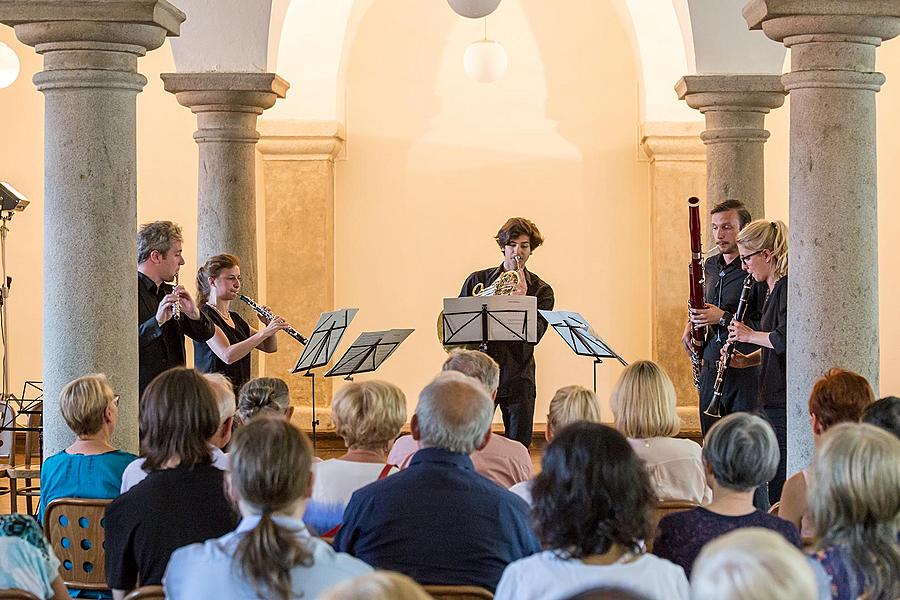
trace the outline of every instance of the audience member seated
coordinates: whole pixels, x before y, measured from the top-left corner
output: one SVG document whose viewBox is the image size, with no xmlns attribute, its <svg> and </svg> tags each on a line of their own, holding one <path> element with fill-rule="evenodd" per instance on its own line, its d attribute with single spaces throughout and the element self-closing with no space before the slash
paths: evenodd
<svg viewBox="0 0 900 600">
<path fill-rule="evenodd" d="M 236 427 L 247 423 L 252 418 L 259 415 L 281 416 L 289 423 L 293 414 L 293 408 L 290 404 L 289 388 L 284 380 L 272 377 L 260 377 L 249 380 L 239 389 L 237 412 L 235 421 Z"/>
<path fill-rule="evenodd" d="M 547 418 L 547 425 L 545 431 L 545 438 L 547 442 L 552 442 L 556 434 L 569 424 L 580 421 L 585 421 L 599 423 L 601 419 L 601 413 L 599 403 L 594 392 L 578 385 L 571 385 L 558 389 L 550 403 Z M 530 505 L 532 504 L 531 487 L 534 479 L 516 484 L 508 489 L 522 498 Z"/>
<path fill-rule="evenodd" d="M 875 401 L 874 393 L 868 381 L 862 376 L 850 371 L 835 368 L 828 371 L 815 382 L 808 403 L 814 443 L 818 445 L 822 434 L 834 425 L 843 422 L 859 422 L 866 408 Z M 813 526 L 809 519 L 806 499 L 809 475 L 809 467 L 790 477 L 784 484 L 780 501 L 778 516 L 791 522 L 800 529 L 802 538 L 807 539 L 813 537 Z"/>
<path fill-rule="evenodd" d="M 348 450 L 341 457 L 316 463 L 312 467 L 316 482 L 303 520 L 316 533 L 330 538 L 336 534 L 346 507 L 354 491 L 398 471 L 397 467 L 387 464 L 387 453 L 406 419 L 406 402 L 404 393 L 395 385 L 380 381 L 369 381 L 345 385 L 336 393 L 332 402 L 332 416 L 338 436 L 342 437 Z"/>
<path fill-rule="evenodd" d="M 732 530 L 749 527 L 762 527 L 776 531 L 797 547 L 801 547 L 799 532 L 791 523 L 756 509 L 753 504 L 754 489 L 773 478 L 779 462 L 779 452 L 774 432 L 768 422 L 754 414 L 738 412 L 724 417 L 709 430 L 703 448 L 703 459 L 713 498 L 712 502 L 707 506 L 668 515 L 661 519 L 653 549 L 655 554 L 682 566 L 689 578 L 694 561 L 706 543 Z"/>
<path fill-rule="evenodd" d="M 76 379 L 65 386 L 60 395 L 60 410 L 66 423 L 76 436 L 76 441 L 64 450 L 46 459 L 41 467 L 41 494 L 38 520 L 43 523 L 43 515 L 47 505 L 56 498 L 114 498 L 118 495 L 123 472 L 129 463 L 136 458 L 133 454 L 117 449 L 109 443 L 117 422 L 119 397 L 114 394 L 106 376 L 101 374 L 93 374 Z"/>
<path fill-rule="evenodd" d="M 160 373 L 146 388 L 141 401 L 140 428 L 143 433 L 142 449 L 147 477 L 111 503 L 106 511 L 105 561 L 107 581 L 116 600 L 123 598 L 126 592 L 138 585 L 159 585 L 172 552 L 180 547 L 224 535 L 236 526 L 238 517 L 224 491 L 224 472 L 213 466 L 208 440 L 214 437 L 220 426 L 220 414 L 212 387 L 201 374 L 191 369 L 176 368 Z"/>
<path fill-rule="evenodd" d="M 282 418 L 263 416 L 246 423 L 236 434 L 231 455 L 231 469 L 227 476 L 232 499 L 239 505 L 242 518 L 236 530 L 219 538 L 181 548 L 173 553 L 164 577 L 164 588 L 168 600 L 210 598 L 217 600 L 260 598 L 287 600 L 300 597 L 314 599 L 337 583 L 371 571 L 368 565 L 348 555 L 336 552 L 323 540 L 311 536 L 301 518 L 314 481 L 311 472 L 312 447 L 305 435 Z"/>
<path fill-rule="evenodd" d="M 900 439 L 900 398 L 893 396 L 887 396 L 871 404 L 866 410 L 861 421 L 877 426 L 890 432 Z"/>
<path fill-rule="evenodd" d="M 420 445 L 408 468 L 383 480 L 377 481 L 355 492 L 345 512 L 342 527 L 334 540 L 335 548 L 357 556 L 376 568 L 402 572 L 424 585 L 474 585 L 494 590 L 507 563 L 539 551 L 539 545 L 528 524 L 526 504 L 519 498 L 476 472 L 469 455 L 490 440 L 493 405 L 483 386 L 477 380 L 456 372 L 443 372 L 421 391 L 416 411 L 411 421 L 412 434 Z"/>
<path fill-rule="evenodd" d="M 230 441 L 233 428 L 233 419 L 235 412 L 235 399 L 233 387 L 227 377 L 219 373 L 204 373 L 200 375 L 207 380 L 213 392 L 216 402 L 219 415 L 219 425 L 214 435 L 207 440 L 213 466 L 226 472 L 229 466 L 228 457 L 222 450 Z M 141 481 L 147 476 L 149 470 L 144 465 L 146 460 L 142 457 L 135 460 L 128 465 L 122 476 L 120 492 L 124 493 Z"/>
<path fill-rule="evenodd" d="M 495 595 L 496 600 L 541 600 L 547 598 L 560 598 L 601 585 L 626 587 L 658 600 L 689 599 L 689 585 L 683 569 L 644 551 L 643 542 L 652 531 L 651 511 L 656 499 L 647 473 L 641 461 L 626 439 L 614 429 L 597 423 L 578 422 L 563 429 L 545 450 L 541 470 L 532 487 L 533 498 L 532 523 L 545 551 L 512 563 L 504 572 Z"/>
<path fill-rule="evenodd" d="M 622 373 L 612 392 L 610 400 L 616 428 L 628 438 L 629 442 L 646 465 L 657 497 L 658 501 L 681 500 L 706 504 L 711 499 L 711 491 L 707 485 L 701 460 L 701 447 L 691 440 L 674 438 L 680 428 L 681 423 L 676 411 L 676 394 L 671 380 L 661 367 L 651 361 L 637 361 L 628 366 Z"/>
<path fill-rule="evenodd" d="M 476 471 L 506 488 L 530 479 L 533 474 L 533 466 L 528 450 L 520 442 L 497 435 L 492 435 L 487 445 L 470 456 Z M 453 350 L 442 365 L 442 371 L 457 371 L 474 378 L 482 383 L 494 402 L 497 393 L 500 377 L 499 365 L 494 359 L 482 352 L 470 350 Z M 399 438 L 395 443 L 388 458 L 388 462 L 406 468 L 415 452 L 420 448 L 410 434 Z"/>
<path fill-rule="evenodd" d="M 69 600 L 70 596 L 59 574 L 60 562 L 53 552 L 39 525 L 32 517 L 18 514 L 0 515 L 0 590 L 14 589 L 29 592 L 39 598 L 57 600 Z"/>
<path fill-rule="evenodd" d="M 817 589 L 813 571 L 802 553 L 774 531 L 760 528 L 742 528 L 723 535 L 706 545 L 697 559 L 692 574 L 692 600 L 817 600 Z"/>
<path fill-rule="evenodd" d="M 815 455 L 808 497 L 811 517 L 814 523 L 817 542 L 813 560 L 820 583 L 820 597 L 844 600 L 863 598 L 867 600 L 894 600 L 900 597 L 900 550 L 898 546 L 898 523 L 900 512 L 900 440 L 880 428 L 867 424 L 844 423 L 831 428 L 823 437 Z"/>
<path fill-rule="evenodd" d="M 406 575 L 389 571 L 374 571 L 367 574 L 358 576 L 351 580 L 337 585 L 325 594 L 320 600 L 433 600 L 431 596 L 418 584 Z"/>
</svg>

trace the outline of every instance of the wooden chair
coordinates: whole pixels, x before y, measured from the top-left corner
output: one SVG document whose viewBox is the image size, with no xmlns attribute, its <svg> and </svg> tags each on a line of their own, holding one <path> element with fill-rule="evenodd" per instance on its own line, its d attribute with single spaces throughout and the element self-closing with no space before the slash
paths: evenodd
<svg viewBox="0 0 900 600">
<path fill-rule="evenodd" d="M 96 590 L 108 590 L 105 576 L 104 529 L 104 516 L 106 507 L 112 501 L 108 499 L 91 499 L 61 498 L 52 501 L 47 507 L 44 514 L 44 532 L 61 563 L 60 574 L 66 587 Z"/>
<path fill-rule="evenodd" d="M 491 600 L 493 597 L 493 593 L 486 589 L 478 586 L 462 585 L 424 585 L 423 587 L 427 593 L 431 595 L 436 600 Z"/>
<path fill-rule="evenodd" d="M 157 585 L 152 586 L 144 586 L 134 589 L 126 595 L 124 600 L 165 600 L 164 587 Z"/>
<path fill-rule="evenodd" d="M 16 589 L 0 589 L 0 600 L 40 600 L 38 597 L 27 591 Z"/>
<path fill-rule="evenodd" d="M 653 544 L 658 526 L 660 520 L 667 515 L 692 509 L 700 506 L 696 503 L 687 501 L 662 501 L 657 504 L 652 515 L 652 533 L 649 539 L 644 541 L 648 552 L 652 551 Z"/>
<path fill-rule="evenodd" d="M 14 418 L 1 428 L 5 430 L 11 429 L 12 443 L 6 455 L 0 448 L 0 463 L 7 463 L 0 468 L 8 482 L 8 488 L 1 493 L 10 493 L 10 513 L 19 513 L 18 501 L 20 496 L 25 499 L 27 515 L 35 515 L 40 492 L 39 486 L 41 457 L 42 403 L 38 403 L 27 412 L 25 426 L 20 426 Z M 17 450 L 17 439 L 25 438 L 21 456 Z"/>
</svg>

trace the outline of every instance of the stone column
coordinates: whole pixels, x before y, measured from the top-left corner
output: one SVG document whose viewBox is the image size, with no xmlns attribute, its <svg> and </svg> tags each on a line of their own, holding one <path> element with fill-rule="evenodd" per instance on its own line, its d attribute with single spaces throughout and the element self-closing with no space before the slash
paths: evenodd
<svg viewBox="0 0 900 600">
<path fill-rule="evenodd" d="M 699 429 L 698 394 L 692 380 L 690 360 L 680 341 L 687 318 L 690 249 L 687 202 L 689 196 L 701 196 L 701 212 L 706 210 L 702 192 L 706 184 L 705 153 L 699 136 L 703 126 L 699 123 L 646 123 L 641 130 L 642 147 L 651 161 L 651 263 L 652 349 L 652 359 L 662 365 L 674 382 L 678 399 L 679 411 L 687 429 Z"/>
<path fill-rule="evenodd" d="M 755 0 L 744 7 L 743 15 L 752 29 L 762 29 L 767 36 L 791 49 L 791 71 L 781 78 L 791 97 L 791 130 L 789 263 L 790 267 L 788 361 L 788 474 L 807 466 L 813 449 L 807 406 L 808 397 L 814 380 L 830 367 L 847 368 L 866 376 L 878 392 L 879 365 L 876 142 L 875 94 L 886 78 L 874 70 L 877 45 L 900 34 L 900 3 L 817 0 Z"/>
<path fill-rule="evenodd" d="M 781 75 L 692 75 L 683 77 L 675 86 L 679 99 L 685 100 L 689 106 L 700 111 L 705 116 L 706 128 L 700 136 L 706 146 L 707 164 L 706 199 L 710 207 L 727 199 L 736 199 L 744 202 L 754 219 L 763 217 L 765 213 L 764 194 L 764 144 L 770 134 L 764 127 L 765 115 L 772 109 L 780 107 L 784 102 L 785 91 L 781 83 Z"/>
<path fill-rule="evenodd" d="M 234 254 L 240 258 L 243 293 L 255 299 L 257 295 L 256 178 L 255 167 L 255 146 L 259 138 L 256 127 L 258 116 L 286 94 L 289 84 L 273 73 L 170 73 L 161 75 L 165 89 L 176 96 L 177 101 L 197 115 L 198 129 L 193 135 L 199 147 L 198 238 L 198 264 L 202 264 L 211 256 L 222 253 Z M 237 301 L 233 306 L 251 324 L 258 323 L 256 313 Z"/>
<path fill-rule="evenodd" d="M 13 26 L 18 38 L 44 56 L 44 70 L 34 76 L 34 82 L 45 97 L 45 140 L 43 322 L 44 452 L 48 457 L 71 443 L 72 435 L 59 413 L 58 398 L 63 386 L 76 377 L 95 372 L 106 373 L 120 398 L 119 423 L 112 443 L 134 453 L 138 448 L 138 378 L 136 244 L 136 96 L 147 82 L 137 71 L 137 59 L 163 43 L 167 35 L 177 35 L 185 15 L 165 0 L 125 3 L 100 0 L 88 4 L 77 0 L 42 2 L 10 0 L 0 3 L 0 22 Z"/>
<path fill-rule="evenodd" d="M 345 135 L 342 125 L 333 121 L 262 120 L 259 125 L 261 137 L 258 147 L 264 161 L 266 232 L 266 301 L 308 337 L 320 313 L 335 309 L 334 300 L 334 162 L 342 149 Z M 311 429 L 311 387 L 309 379 L 289 374 L 302 350 L 300 345 L 287 339 L 276 353 L 267 357 L 265 374 L 287 380 L 296 405 L 294 422 L 303 429 Z M 331 428 L 330 407 L 333 380 L 320 377 L 323 369 L 317 369 L 316 392 L 317 417 L 322 428 Z"/>
</svg>

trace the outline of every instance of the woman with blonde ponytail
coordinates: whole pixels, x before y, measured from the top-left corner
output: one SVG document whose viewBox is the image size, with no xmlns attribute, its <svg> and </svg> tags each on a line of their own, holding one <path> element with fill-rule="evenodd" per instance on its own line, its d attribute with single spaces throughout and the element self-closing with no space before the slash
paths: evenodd
<svg viewBox="0 0 900 600">
<path fill-rule="evenodd" d="M 757 350 L 748 355 L 735 351 L 730 367 L 743 368 L 760 365 L 758 394 L 760 407 L 775 431 L 781 456 L 775 477 L 769 484 L 769 498 L 771 503 L 777 502 L 780 498 L 786 475 L 786 368 L 788 276 L 788 228 L 783 222 L 760 219 L 752 222 L 738 233 L 737 243 L 743 270 L 747 271 L 757 282 L 765 282 L 767 291 L 758 331 L 734 319 L 729 326 L 729 342 L 743 342 L 759 346 Z"/>
<path fill-rule="evenodd" d="M 335 552 L 327 543 L 310 535 L 301 519 L 312 488 L 312 447 L 305 435 L 282 418 L 262 416 L 252 420 L 239 429 L 233 441 L 228 486 L 232 498 L 238 505 L 243 518 L 236 530 L 220 538 L 182 548 L 173 554 L 163 581 L 168 600 L 195 598 L 215 598 L 219 600 L 257 598 L 286 600 L 298 597 L 314 600 L 337 583 L 371 571 L 371 567 L 347 554 Z"/>
</svg>

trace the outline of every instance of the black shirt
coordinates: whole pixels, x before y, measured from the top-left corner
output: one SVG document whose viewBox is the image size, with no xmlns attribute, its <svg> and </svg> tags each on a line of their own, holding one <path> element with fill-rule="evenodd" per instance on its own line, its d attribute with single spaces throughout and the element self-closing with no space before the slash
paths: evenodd
<svg viewBox="0 0 900 600">
<path fill-rule="evenodd" d="M 172 286 L 164 283 L 157 287 L 153 280 L 139 272 L 138 277 L 139 369 L 139 389 L 141 394 L 153 378 L 167 369 L 185 365 L 184 335 L 204 342 L 213 336 L 214 328 L 211 321 L 201 313 L 199 321 L 195 321 L 184 316 L 180 320 L 170 319 L 160 327 L 156 320 L 156 312 L 163 297 L 172 292 Z"/>
<path fill-rule="evenodd" d="M 221 373 L 228 377 L 236 391 L 251 378 L 251 358 L 249 353 L 241 359 L 229 365 L 220 359 L 206 343 L 194 340 L 194 361 L 196 370 L 206 373 Z M 208 317 L 212 323 L 223 331 L 230 344 L 238 343 L 249 338 L 251 334 L 250 326 L 235 312 L 229 311 L 234 327 L 221 316 L 214 307 L 204 304 L 201 308 L 201 313 Z"/>
<path fill-rule="evenodd" d="M 761 363 L 759 385 L 759 393 L 760 407 L 781 407 L 786 405 L 786 356 L 787 334 L 787 304 L 788 298 L 787 275 L 777 281 L 765 301 L 759 331 L 769 332 L 769 338 L 774 348 L 761 348 Z"/>
<path fill-rule="evenodd" d="M 180 547 L 225 535 L 237 526 L 239 518 L 225 494 L 223 486 L 224 472 L 210 465 L 197 465 L 192 468 L 180 467 L 150 472 L 146 478 L 111 503 L 106 509 L 105 542 L 105 563 L 107 582 L 111 589 L 129 590 L 139 585 L 160 585 L 171 554 Z"/>
<path fill-rule="evenodd" d="M 748 275 L 741 267 L 741 262 L 738 257 L 726 264 L 721 253 L 706 259 L 704 266 L 705 302 L 716 306 L 725 312 L 724 319 L 726 326 L 714 325 L 709 326 L 709 334 L 707 343 L 704 349 L 703 358 L 711 364 L 719 360 L 721 349 L 728 337 L 728 325 L 737 309 L 744 281 Z M 766 282 L 756 282 L 751 292 L 743 322 L 752 328 L 759 321 L 762 302 L 765 296 Z M 737 349 L 743 353 L 752 352 L 753 347 L 739 344 Z"/>
<path fill-rule="evenodd" d="M 497 395 L 498 399 L 512 397 L 516 398 L 525 397 L 534 398 L 536 394 L 535 379 L 534 344 L 518 342 L 488 342 L 487 353 L 500 365 L 500 381 Z M 552 288 L 535 274 L 525 269 L 525 276 L 527 284 L 527 295 L 536 297 L 538 310 L 552 310 L 555 300 Z M 471 296 L 476 284 L 480 283 L 487 287 L 495 281 L 504 270 L 502 263 L 499 267 L 482 270 L 470 274 L 463 285 L 459 297 Z M 548 326 L 547 321 L 539 315 L 537 325 L 537 341 L 541 340 Z"/>
</svg>

